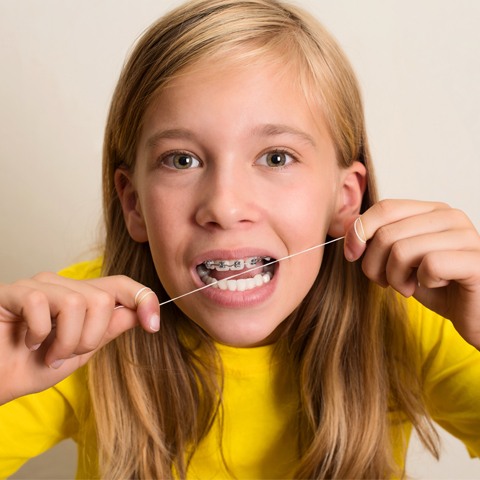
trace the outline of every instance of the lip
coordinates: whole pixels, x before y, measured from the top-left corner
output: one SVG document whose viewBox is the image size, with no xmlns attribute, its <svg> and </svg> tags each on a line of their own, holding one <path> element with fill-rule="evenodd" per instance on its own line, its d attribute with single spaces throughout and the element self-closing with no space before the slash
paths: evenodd
<svg viewBox="0 0 480 480">
<path fill-rule="evenodd" d="M 279 269 L 279 264 L 275 264 L 275 273 L 270 281 L 261 287 L 251 290 L 242 292 L 238 291 L 232 292 L 228 290 L 222 290 L 214 288 L 206 288 L 198 292 L 202 295 L 220 306 L 228 308 L 243 308 L 256 306 L 268 300 L 274 292 L 277 284 Z M 226 260 L 253 257 L 258 256 L 265 257 L 280 258 L 278 255 L 267 249 L 250 247 L 246 248 L 224 249 L 215 249 L 204 252 L 194 258 L 191 273 L 196 286 L 201 287 L 205 285 L 201 280 L 196 269 L 197 266 L 207 260 Z M 237 272 L 232 271 L 232 276 Z"/>
</svg>

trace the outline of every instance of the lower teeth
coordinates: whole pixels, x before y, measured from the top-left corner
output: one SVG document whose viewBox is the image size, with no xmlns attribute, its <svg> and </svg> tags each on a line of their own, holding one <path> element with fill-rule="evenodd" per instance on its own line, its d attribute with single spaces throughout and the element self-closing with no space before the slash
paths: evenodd
<svg viewBox="0 0 480 480">
<path fill-rule="evenodd" d="M 229 279 L 217 280 L 207 275 L 202 276 L 202 281 L 206 284 L 212 284 L 212 288 L 218 288 L 222 290 L 237 291 L 242 291 L 251 290 L 262 286 L 270 281 L 272 277 L 272 273 L 266 272 L 267 273 L 257 274 L 253 278 L 233 279 Z"/>
</svg>

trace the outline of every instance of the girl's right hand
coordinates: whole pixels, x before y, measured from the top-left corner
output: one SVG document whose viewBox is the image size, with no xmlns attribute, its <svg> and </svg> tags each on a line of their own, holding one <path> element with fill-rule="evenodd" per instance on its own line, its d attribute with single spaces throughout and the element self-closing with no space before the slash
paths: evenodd
<svg viewBox="0 0 480 480">
<path fill-rule="evenodd" d="M 87 362 L 97 350 L 124 332 L 139 325 L 147 331 L 152 333 L 159 330 L 159 303 L 155 294 L 137 282 L 125 276 L 114 276 L 82 281 L 67 279 L 51 273 L 43 273 L 32 278 L 7 285 L 0 285 L 0 405 L 21 396 L 47 389 L 65 378 Z M 118 304 L 127 308 L 115 308 Z"/>
</svg>

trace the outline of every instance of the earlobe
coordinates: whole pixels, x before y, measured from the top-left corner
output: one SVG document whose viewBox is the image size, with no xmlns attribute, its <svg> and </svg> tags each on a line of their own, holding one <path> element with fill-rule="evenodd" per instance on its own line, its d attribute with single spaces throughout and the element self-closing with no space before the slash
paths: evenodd
<svg viewBox="0 0 480 480">
<path fill-rule="evenodd" d="M 121 203 L 124 218 L 127 229 L 130 235 L 134 241 L 141 243 L 147 242 L 148 238 L 145 224 L 138 198 L 137 192 L 130 172 L 125 169 L 120 168 L 115 171 L 114 181 L 117 194 Z"/>
<path fill-rule="evenodd" d="M 337 202 L 336 207 L 328 233 L 332 237 L 337 238 L 345 235 L 346 230 L 360 214 L 363 196 L 367 185 L 367 172 L 365 167 L 361 162 L 355 161 L 347 168 L 342 171 L 340 185 L 337 194 Z"/>
</svg>

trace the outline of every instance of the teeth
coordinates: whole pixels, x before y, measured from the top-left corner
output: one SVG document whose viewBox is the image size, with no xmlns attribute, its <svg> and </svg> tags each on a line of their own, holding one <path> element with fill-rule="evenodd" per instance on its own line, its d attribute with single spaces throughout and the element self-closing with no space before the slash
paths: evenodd
<svg viewBox="0 0 480 480">
<path fill-rule="evenodd" d="M 271 257 L 260 257 L 249 257 L 245 259 L 219 260 L 208 260 L 203 263 L 203 266 L 210 270 L 224 271 L 233 270 L 241 270 L 245 268 L 251 268 L 256 266 L 263 258 L 267 261 L 271 261 Z"/>
<path fill-rule="evenodd" d="M 215 269 L 218 271 L 226 271 L 230 270 L 230 265 L 228 261 L 218 261 L 216 265 L 215 264 Z"/>
<path fill-rule="evenodd" d="M 198 272 L 200 277 L 202 277 L 206 275 L 208 275 L 209 272 L 208 268 L 205 264 L 201 264 L 197 266 L 197 272 Z"/>
<path fill-rule="evenodd" d="M 258 263 L 261 261 L 261 257 L 250 257 L 245 260 L 245 266 L 248 268 L 255 267 L 257 263 Z"/>
<path fill-rule="evenodd" d="M 269 271 L 265 273 L 256 275 L 252 278 L 242 279 L 225 279 L 218 281 L 212 278 L 207 275 L 201 278 L 205 282 L 203 283 L 209 284 L 213 283 L 212 288 L 219 288 L 220 290 L 239 291 L 245 291 L 260 287 L 267 283 L 272 279 L 272 275 Z"/>
<path fill-rule="evenodd" d="M 263 257 L 258 256 L 242 259 L 235 259 L 229 260 L 225 259 L 219 260 L 208 260 L 197 266 L 197 271 L 204 284 L 217 288 L 234 292 L 237 291 L 241 292 L 250 290 L 261 287 L 270 281 L 273 276 L 274 267 L 269 265 L 265 266 L 263 264 L 272 262 L 272 257 Z M 214 270 L 223 272 L 228 271 L 234 271 L 254 269 L 254 267 L 258 267 L 263 266 L 263 271 L 255 274 L 255 270 L 252 271 L 252 277 L 248 278 L 227 278 L 218 280 L 209 274 Z"/>
</svg>

